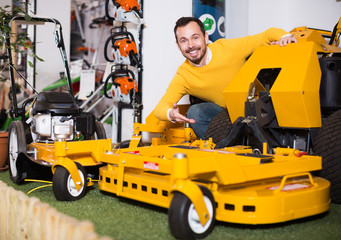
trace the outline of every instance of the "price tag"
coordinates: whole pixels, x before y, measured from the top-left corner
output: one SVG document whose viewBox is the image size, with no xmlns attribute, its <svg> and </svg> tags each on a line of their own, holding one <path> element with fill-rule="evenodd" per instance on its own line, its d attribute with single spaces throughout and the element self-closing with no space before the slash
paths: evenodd
<svg viewBox="0 0 341 240">
<path fill-rule="evenodd" d="M 91 96 L 95 89 L 95 70 L 83 70 L 81 71 L 80 82 L 79 99 L 85 100 Z"/>
</svg>

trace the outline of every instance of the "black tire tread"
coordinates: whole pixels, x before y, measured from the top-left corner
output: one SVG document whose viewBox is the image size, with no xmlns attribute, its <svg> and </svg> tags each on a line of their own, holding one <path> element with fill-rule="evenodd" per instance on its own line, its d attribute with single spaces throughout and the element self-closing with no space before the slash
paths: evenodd
<svg viewBox="0 0 341 240">
<path fill-rule="evenodd" d="M 95 122 L 95 132 L 97 136 L 97 139 L 107 139 L 106 132 L 102 123 L 97 120 Z"/>
<path fill-rule="evenodd" d="M 313 150 L 314 154 L 322 157 L 322 169 L 320 172 L 320 176 L 324 178 L 329 180 L 331 184 L 331 199 L 333 203 L 337 203 L 341 204 L 341 123 L 341 110 L 338 110 L 329 116 L 323 124 L 321 128 L 318 132 L 313 145 Z"/>
<path fill-rule="evenodd" d="M 209 125 L 206 131 L 204 139 L 209 140 L 207 139 L 212 138 L 213 142 L 216 144 L 218 143 L 228 135 L 230 131 L 232 126 L 228 112 L 226 109 L 224 109 L 220 112 L 211 120 Z"/>
</svg>

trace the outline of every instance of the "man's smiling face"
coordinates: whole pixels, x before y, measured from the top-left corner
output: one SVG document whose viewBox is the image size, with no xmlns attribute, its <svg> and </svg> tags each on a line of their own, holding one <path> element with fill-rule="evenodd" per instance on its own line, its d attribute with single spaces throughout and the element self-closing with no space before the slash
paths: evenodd
<svg viewBox="0 0 341 240">
<path fill-rule="evenodd" d="M 190 22 L 185 26 L 177 28 L 177 44 L 183 56 L 193 63 L 201 65 L 205 65 L 207 51 L 206 50 L 207 46 L 206 45 L 208 41 L 208 36 L 206 32 L 204 36 L 200 29 L 200 28 L 196 22 Z"/>
</svg>

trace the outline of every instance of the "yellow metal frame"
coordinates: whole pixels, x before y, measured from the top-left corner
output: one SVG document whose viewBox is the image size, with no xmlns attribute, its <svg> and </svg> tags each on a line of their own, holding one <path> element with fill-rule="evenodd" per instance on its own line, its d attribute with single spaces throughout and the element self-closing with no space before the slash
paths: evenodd
<svg viewBox="0 0 341 240">
<path fill-rule="evenodd" d="M 321 213 L 328 210 L 330 205 L 329 192 L 330 183 L 322 178 L 312 177 L 309 172 L 321 169 L 321 157 L 296 154 L 298 150 L 278 149 L 276 154 L 254 155 L 250 147 L 240 146 L 226 148 L 222 150 L 212 150 L 210 144 L 200 140 L 192 144 L 174 145 L 166 145 L 151 147 L 143 147 L 123 149 L 117 149 L 102 155 L 101 160 L 108 165 L 100 168 L 99 188 L 117 195 L 163 207 L 168 208 L 174 192 L 180 192 L 186 195 L 194 205 L 199 215 L 201 223 L 205 224 L 209 216 L 203 200 L 203 196 L 198 185 L 203 185 L 211 191 L 217 204 L 216 213 L 216 219 L 229 222 L 259 224 L 281 222 Z M 296 190 L 288 191 L 284 189 L 294 184 L 300 187 Z M 274 185 L 279 188 L 273 190 Z"/>
<path fill-rule="evenodd" d="M 154 116 L 154 112 L 151 112 L 147 118 L 145 124 L 141 123 L 134 123 L 134 137 L 133 135 L 134 144 L 132 141 L 130 147 L 136 147 L 139 142 L 134 139 L 142 133 L 140 132 L 158 133 L 160 136 L 152 138 L 152 146 L 174 144 L 180 144 L 184 142 L 192 142 L 198 139 L 192 128 L 186 127 L 181 123 L 173 123 L 169 121 L 161 121 Z M 187 112 L 189 105 L 178 105 L 180 113 L 184 114 Z"/>
<path fill-rule="evenodd" d="M 34 152 L 35 156 L 34 158 L 39 161 L 43 161 L 47 164 L 51 165 L 51 168 L 53 175 L 57 166 L 61 166 L 67 169 L 75 183 L 76 189 L 78 190 L 86 183 L 82 182 L 82 181 L 75 162 L 79 162 L 83 166 L 97 166 L 101 165 L 100 158 L 103 152 L 111 151 L 111 139 L 107 139 L 103 140 L 75 141 L 70 142 L 62 141 L 57 141 L 52 144 L 41 143 L 37 143 L 33 142 L 28 147 L 29 150 Z M 93 184 L 90 181 L 89 185 Z"/>
</svg>

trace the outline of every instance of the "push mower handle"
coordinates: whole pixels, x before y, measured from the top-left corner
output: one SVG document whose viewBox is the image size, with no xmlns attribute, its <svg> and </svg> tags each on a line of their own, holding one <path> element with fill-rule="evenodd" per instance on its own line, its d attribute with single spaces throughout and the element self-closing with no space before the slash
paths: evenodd
<svg viewBox="0 0 341 240">
<path fill-rule="evenodd" d="M 68 82 L 69 89 L 70 95 L 74 96 L 72 85 L 70 72 L 68 64 L 67 56 L 65 50 L 65 46 L 62 31 L 62 27 L 59 21 L 53 18 L 37 17 L 38 16 L 30 17 L 20 16 L 16 16 L 11 19 L 8 24 L 8 27 L 10 27 L 14 21 L 18 24 L 24 24 L 41 25 L 45 23 L 54 23 L 55 25 L 56 42 L 57 46 L 60 50 L 61 55 L 64 65 Z M 15 84 L 12 55 L 11 50 L 10 34 L 8 32 L 6 36 L 6 41 L 9 63 L 10 67 L 10 71 L 11 89 L 13 93 L 15 93 Z M 13 94 L 13 99 L 12 99 L 15 117 L 19 117 L 20 113 L 18 113 L 17 100 L 16 96 L 17 95 Z"/>
</svg>

